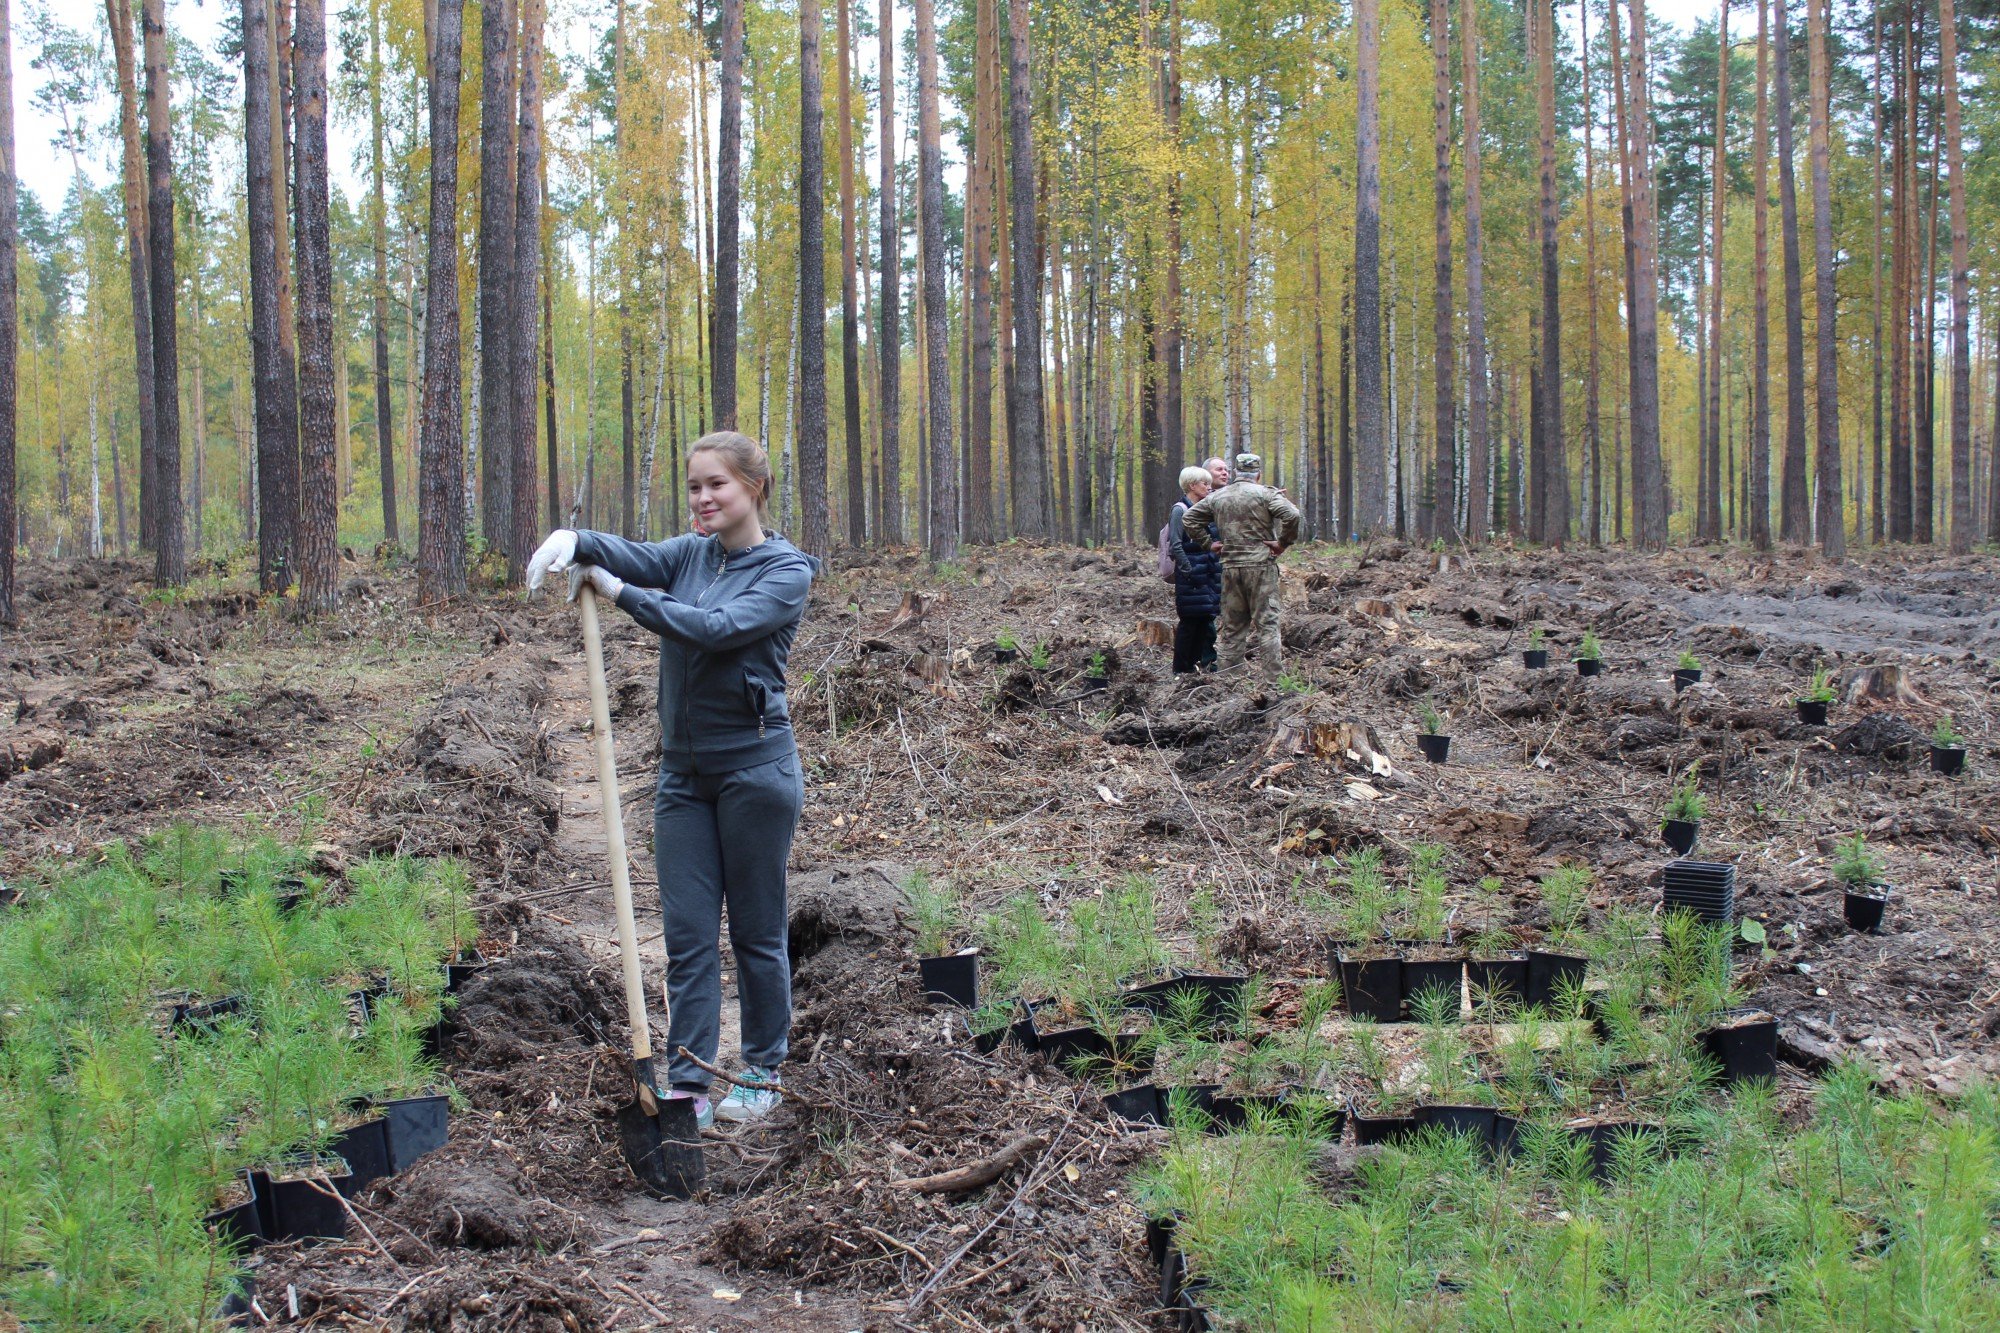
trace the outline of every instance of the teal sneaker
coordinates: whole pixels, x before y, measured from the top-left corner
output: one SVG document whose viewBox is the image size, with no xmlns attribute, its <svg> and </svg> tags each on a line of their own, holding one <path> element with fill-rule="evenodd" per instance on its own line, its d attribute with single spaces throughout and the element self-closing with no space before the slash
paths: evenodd
<svg viewBox="0 0 2000 1333">
<path fill-rule="evenodd" d="M 671 1098 L 676 1099 L 686 1098 L 691 1100 L 696 1119 L 698 1130 L 706 1130 L 713 1127 L 715 1120 L 715 1111 L 710 1097 L 705 1094 L 696 1094 L 676 1089 L 666 1095 Z"/>
<path fill-rule="evenodd" d="M 782 1100 L 781 1086 L 776 1070 L 754 1065 L 748 1067 L 743 1076 L 746 1081 L 762 1085 L 754 1088 L 735 1086 L 714 1110 L 714 1118 L 731 1123 L 743 1123 L 762 1118 L 775 1109 Z"/>
</svg>

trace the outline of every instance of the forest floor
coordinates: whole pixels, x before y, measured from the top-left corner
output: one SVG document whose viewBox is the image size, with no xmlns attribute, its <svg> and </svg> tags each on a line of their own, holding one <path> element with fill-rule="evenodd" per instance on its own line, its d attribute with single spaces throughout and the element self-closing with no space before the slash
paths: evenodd
<svg viewBox="0 0 2000 1333">
<path fill-rule="evenodd" d="M 1738 911 L 1765 922 L 1770 947 L 1743 976 L 1755 1001 L 1779 1015 L 1791 1092 L 1830 1059 L 1865 1056 L 1888 1083 L 1949 1093 L 2000 1068 L 2000 966 L 1989 949 L 2000 911 L 2000 560 L 1895 553 L 1829 566 L 1805 554 L 1482 551 L 1466 558 L 1389 545 L 1300 549 L 1284 561 L 1286 686 L 1168 674 L 1171 597 L 1147 552 L 985 547 L 938 571 L 912 555 L 836 559 L 792 651 L 792 708 L 807 772 L 807 810 L 791 861 L 796 1010 L 787 1105 L 767 1123 L 712 1136 L 707 1199 L 669 1204 L 642 1196 L 619 1156 L 610 1113 L 626 1094 L 623 1026 L 577 620 L 559 601 L 491 594 L 436 613 L 413 609 L 408 572 L 351 564 L 339 617 L 303 628 L 217 570 L 174 597 L 153 596 L 136 562 L 24 567 L 21 628 L 0 645 L 0 879 L 180 820 L 309 832 L 324 873 L 380 850 L 463 857 L 480 884 L 484 950 L 499 961 L 464 993 L 447 1063 L 467 1102 L 446 1148 L 360 1198 L 369 1233 L 339 1245 L 265 1247 L 253 1260 L 259 1310 L 278 1326 L 453 1329 L 1096 1329 L 1155 1327 L 1153 1282 L 1126 1182 L 1165 1132 L 1122 1127 L 1087 1086 L 1012 1050 L 975 1055 L 957 1014 L 921 1003 L 899 885 L 916 868 L 961 888 L 975 911 L 1027 890 L 1052 910 L 1136 872 L 1158 885 L 1162 933 L 1187 955 L 1195 888 L 1210 885 L 1222 912 L 1221 954 L 1270 975 L 1276 1005 L 1326 965 L 1311 901 L 1331 853 L 1438 839 L 1459 853 L 1458 905 L 1493 874 L 1525 935 L 1544 925 L 1534 878 L 1569 859 L 1598 871 L 1596 908 L 1658 901 L 1660 809 L 1677 774 L 1698 764 L 1710 807 L 1699 855 L 1739 861 Z M 616 616 L 606 622 L 615 725 L 644 935 L 653 934 L 649 806 L 658 739 L 651 637 Z M 1884 857 L 1896 894 L 1879 935 L 1850 932 L 1827 872 L 1835 838 L 1860 829 Z M 1827 728 L 1801 726 L 1790 704 L 1817 661 L 1842 674 L 1896 662 L 1915 692 L 1903 701 L 1841 703 Z M 1047 1145 L 999 1183 L 964 1195 L 914 1194 L 894 1182 L 983 1158 L 1029 1130 Z M 1427 696 L 1450 718 L 1451 762 L 1432 767 L 1415 755 L 1416 704 Z M 1929 728 L 1948 712 L 1972 748 L 1963 778 L 1929 771 Z M 1048 647 L 1048 670 L 993 662 L 999 630 Z M 1586 628 L 1604 641 L 1606 674 L 1586 682 L 1563 660 Z M 1553 668 L 1528 672 L 1518 653 L 1532 625 L 1547 628 Z M 1703 659 L 1704 681 L 1676 695 L 1669 677 L 1682 648 Z M 1100 651 L 1113 671 L 1108 691 L 1086 692 L 1082 669 Z M 1389 759 L 1387 773 L 1350 757 L 1356 735 Z"/>
</svg>

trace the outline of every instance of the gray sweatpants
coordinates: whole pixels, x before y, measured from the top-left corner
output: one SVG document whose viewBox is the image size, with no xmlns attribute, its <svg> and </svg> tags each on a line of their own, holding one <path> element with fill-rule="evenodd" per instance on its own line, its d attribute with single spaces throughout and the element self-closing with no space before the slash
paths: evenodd
<svg viewBox="0 0 2000 1333">
<path fill-rule="evenodd" d="M 738 976 L 742 1055 L 745 1063 L 776 1068 L 787 1054 L 791 1012 L 786 873 L 789 850 L 804 799 L 799 757 L 795 753 L 738 771 L 707 775 L 660 771 L 655 793 L 655 847 L 668 965 L 670 1012 L 668 1053 L 682 1046 L 712 1064 L 718 1054 L 721 987 L 719 946 L 720 920 L 726 903 Z M 675 1089 L 707 1091 L 711 1077 L 692 1062 L 674 1055 L 669 1064 L 669 1080 Z"/>
</svg>

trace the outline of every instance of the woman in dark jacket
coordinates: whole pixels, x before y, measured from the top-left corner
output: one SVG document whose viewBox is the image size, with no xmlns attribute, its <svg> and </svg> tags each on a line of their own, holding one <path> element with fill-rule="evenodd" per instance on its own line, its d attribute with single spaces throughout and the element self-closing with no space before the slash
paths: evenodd
<svg viewBox="0 0 2000 1333">
<path fill-rule="evenodd" d="M 818 563 L 764 526 L 772 479 L 767 454 L 754 440 L 734 432 L 715 432 L 694 442 L 686 461 L 689 502 L 700 531 L 659 543 L 636 543 L 609 533 L 557 531 L 529 563 L 529 587 L 574 563 L 597 591 L 661 638 L 658 704 L 663 746 L 655 794 L 655 855 L 668 957 L 669 1050 L 686 1049 L 711 1064 L 717 1059 L 721 997 L 719 935 L 725 902 L 738 977 L 745 1082 L 711 1110 L 708 1073 L 678 1054 L 669 1065 L 672 1094 L 695 1097 L 697 1120 L 748 1120 L 767 1114 L 780 1101 L 778 1067 L 787 1055 L 791 1010 L 786 894 L 786 861 L 803 802 L 802 773 L 785 700 L 787 659 Z"/>
<path fill-rule="evenodd" d="M 1173 670 L 1177 675 L 1213 668 L 1216 662 L 1216 619 L 1220 610 L 1221 578 L 1219 558 L 1209 549 L 1193 550 L 1183 542 L 1181 523 L 1187 509 L 1207 496 L 1214 484 L 1210 472 L 1201 466 L 1185 467 L 1179 477 L 1184 499 L 1174 505 L 1167 524 L 1175 570 L 1175 601 L 1178 618 L 1174 641 Z M 1217 536 L 1211 524 L 1211 539 Z"/>
</svg>

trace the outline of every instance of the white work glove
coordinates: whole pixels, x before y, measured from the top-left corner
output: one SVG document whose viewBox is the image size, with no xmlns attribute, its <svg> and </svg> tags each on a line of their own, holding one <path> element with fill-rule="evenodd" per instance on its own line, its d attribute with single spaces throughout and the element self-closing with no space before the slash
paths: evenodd
<svg viewBox="0 0 2000 1333">
<path fill-rule="evenodd" d="M 560 529 L 551 533 L 530 559 L 527 570 L 527 587 L 530 592 L 538 590 L 549 574 L 562 572 L 573 567 L 579 537 L 574 530 Z"/>
<path fill-rule="evenodd" d="M 594 565 L 571 565 L 568 571 L 568 601 L 575 602 L 583 585 L 588 583 L 600 599 L 614 602 L 627 585 L 603 567 Z"/>
</svg>

